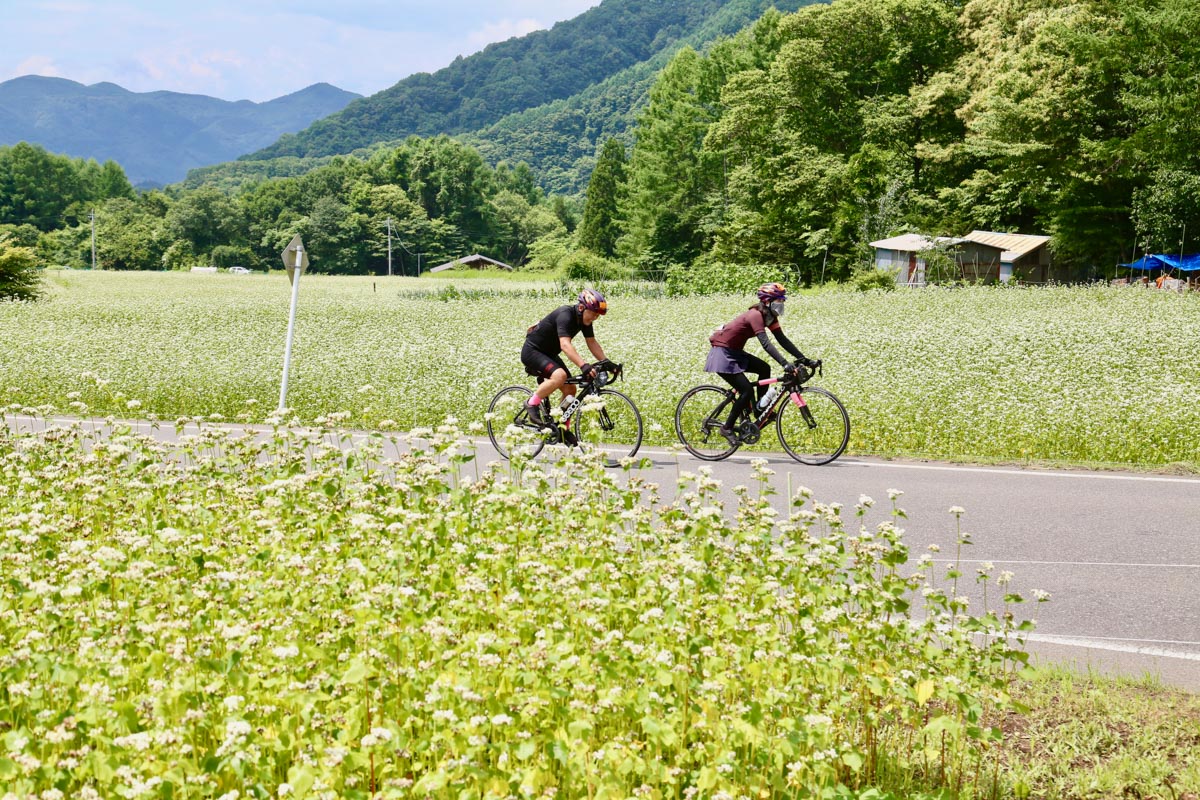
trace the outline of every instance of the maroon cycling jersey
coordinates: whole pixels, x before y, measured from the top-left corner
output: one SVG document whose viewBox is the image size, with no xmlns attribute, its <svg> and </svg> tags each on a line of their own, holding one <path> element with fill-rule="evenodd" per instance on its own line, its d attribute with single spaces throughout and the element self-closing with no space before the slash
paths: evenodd
<svg viewBox="0 0 1200 800">
<path fill-rule="evenodd" d="M 741 314 L 730 322 L 722 325 L 711 334 L 708 340 L 712 346 L 726 348 L 732 350 L 743 350 L 748 340 L 768 329 L 777 333 L 781 328 L 777 318 L 772 318 L 770 324 L 767 324 L 761 309 L 756 306 Z"/>
</svg>

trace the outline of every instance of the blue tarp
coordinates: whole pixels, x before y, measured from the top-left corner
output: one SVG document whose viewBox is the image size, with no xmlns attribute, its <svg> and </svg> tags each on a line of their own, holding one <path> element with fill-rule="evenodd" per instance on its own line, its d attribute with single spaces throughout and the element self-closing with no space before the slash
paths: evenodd
<svg viewBox="0 0 1200 800">
<path fill-rule="evenodd" d="M 1133 263 L 1119 265 L 1120 266 L 1138 270 L 1170 270 L 1186 272 L 1200 271 L 1200 253 L 1181 256 L 1162 254 L 1152 254 L 1144 256 Z"/>
</svg>

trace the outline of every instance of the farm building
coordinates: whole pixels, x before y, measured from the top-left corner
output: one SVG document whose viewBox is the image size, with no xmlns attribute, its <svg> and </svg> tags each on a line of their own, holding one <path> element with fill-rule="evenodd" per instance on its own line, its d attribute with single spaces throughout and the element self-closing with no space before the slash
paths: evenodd
<svg viewBox="0 0 1200 800">
<path fill-rule="evenodd" d="M 1043 283 L 1053 280 L 1065 280 L 1069 277 L 1055 274 L 1052 267 L 1048 245 L 1051 237 L 1045 236 L 999 233 L 976 230 L 960 238 L 942 237 L 932 238 L 918 234 L 906 234 L 869 243 L 875 250 L 875 267 L 895 273 L 898 286 L 924 286 L 927 280 L 926 267 L 927 256 L 931 250 L 945 251 L 952 255 L 961 279 L 970 282 L 1008 282 L 1014 279 L 1026 283 Z"/>
<path fill-rule="evenodd" d="M 472 254 L 446 263 L 430 269 L 429 272 L 434 273 L 461 267 L 472 269 L 500 269 L 512 272 L 513 267 L 504 263 L 479 254 Z"/>
<path fill-rule="evenodd" d="M 975 230 L 964 236 L 958 248 L 957 260 L 964 280 L 982 282 L 994 281 L 1006 283 L 1015 278 L 1022 283 L 1044 283 L 1059 277 L 1052 273 L 1048 236 L 1000 233 Z"/>
<path fill-rule="evenodd" d="M 871 242 L 870 246 L 875 248 L 875 264 L 878 269 L 894 273 L 898 286 L 924 286 L 926 282 L 926 253 L 931 250 L 951 248 L 962 240 L 945 237 L 930 238 L 919 234 L 905 234 L 895 237 Z"/>
</svg>

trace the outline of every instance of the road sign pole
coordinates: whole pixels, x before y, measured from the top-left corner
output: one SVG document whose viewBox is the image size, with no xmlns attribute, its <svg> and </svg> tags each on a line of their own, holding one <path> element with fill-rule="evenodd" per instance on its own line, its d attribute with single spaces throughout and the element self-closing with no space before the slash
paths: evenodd
<svg viewBox="0 0 1200 800">
<path fill-rule="evenodd" d="M 300 278 L 304 270 L 296 268 L 293 275 L 291 300 L 285 350 L 283 370 L 278 410 L 281 414 L 286 407 L 286 399 L 294 335 Z M 303 246 L 298 244 L 295 250 L 295 264 L 299 265 L 303 263 Z"/>
</svg>

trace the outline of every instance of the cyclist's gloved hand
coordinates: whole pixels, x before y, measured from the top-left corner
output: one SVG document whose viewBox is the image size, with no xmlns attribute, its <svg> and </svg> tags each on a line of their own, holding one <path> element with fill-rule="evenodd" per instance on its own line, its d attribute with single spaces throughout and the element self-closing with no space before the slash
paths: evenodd
<svg viewBox="0 0 1200 800">
<path fill-rule="evenodd" d="M 815 370 L 821 366 L 822 362 L 818 359 L 814 359 L 806 358 L 803 362 L 805 367 L 811 370 Z"/>
<path fill-rule="evenodd" d="M 586 363 L 581 364 L 579 368 L 582 376 L 590 380 L 595 377 L 596 369 L 594 365 L 584 362 Z"/>
<path fill-rule="evenodd" d="M 798 368 L 797 363 L 791 362 L 784 366 L 784 373 L 789 376 L 793 375 L 797 372 Z"/>
</svg>

